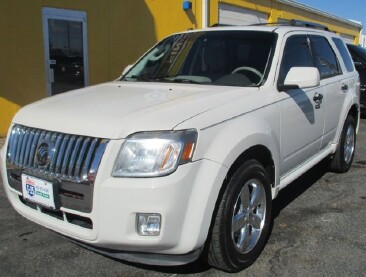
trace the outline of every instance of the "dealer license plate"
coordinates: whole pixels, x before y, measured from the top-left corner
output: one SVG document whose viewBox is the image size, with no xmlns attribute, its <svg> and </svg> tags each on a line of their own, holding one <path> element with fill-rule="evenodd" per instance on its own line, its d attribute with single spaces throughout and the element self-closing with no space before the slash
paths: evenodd
<svg viewBox="0 0 366 277">
<path fill-rule="evenodd" d="M 24 174 L 22 174 L 22 184 L 23 198 L 36 203 L 43 206 L 48 207 L 55 209 L 55 203 L 53 189 L 53 183 L 40 179 Z"/>
</svg>

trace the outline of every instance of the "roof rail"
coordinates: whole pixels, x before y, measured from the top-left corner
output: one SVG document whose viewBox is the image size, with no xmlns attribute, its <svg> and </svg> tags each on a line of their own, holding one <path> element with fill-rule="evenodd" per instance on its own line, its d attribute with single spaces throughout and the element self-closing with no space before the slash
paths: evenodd
<svg viewBox="0 0 366 277">
<path fill-rule="evenodd" d="M 304 27 L 317 29 L 321 30 L 330 31 L 328 27 L 324 25 L 317 23 L 300 20 L 294 19 L 289 20 L 291 21 L 280 22 L 276 22 L 258 23 L 246 25 L 234 25 L 226 24 L 216 23 L 210 26 L 211 27 L 215 27 L 234 26 L 263 26 L 267 25 L 284 26 L 291 26 Z"/>
<path fill-rule="evenodd" d="M 305 27 L 318 29 L 322 30 L 329 31 L 329 28 L 327 26 L 320 24 L 312 22 L 305 21 L 292 19 L 290 21 L 290 25 L 293 26 Z"/>
<path fill-rule="evenodd" d="M 211 27 L 220 27 L 231 26 L 235 26 L 237 25 L 225 24 L 219 23 L 215 23 L 210 26 Z"/>
</svg>

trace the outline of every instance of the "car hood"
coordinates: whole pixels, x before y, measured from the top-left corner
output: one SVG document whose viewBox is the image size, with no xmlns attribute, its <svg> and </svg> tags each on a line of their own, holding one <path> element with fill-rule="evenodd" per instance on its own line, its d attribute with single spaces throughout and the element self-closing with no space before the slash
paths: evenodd
<svg viewBox="0 0 366 277">
<path fill-rule="evenodd" d="M 14 122 L 31 127 L 73 134 L 113 139 L 124 138 L 130 134 L 140 131 L 161 130 L 171 130 L 179 124 L 198 115 L 242 97 L 243 88 L 233 87 L 222 88 L 224 87 L 184 84 L 128 82 L 112 82 L 78 90 L 47 98 L 29 105 L 21 109 L 14 118 Z M 245 90 L 257 90 L 257 88 L 245 88 Z"/>
</svg>

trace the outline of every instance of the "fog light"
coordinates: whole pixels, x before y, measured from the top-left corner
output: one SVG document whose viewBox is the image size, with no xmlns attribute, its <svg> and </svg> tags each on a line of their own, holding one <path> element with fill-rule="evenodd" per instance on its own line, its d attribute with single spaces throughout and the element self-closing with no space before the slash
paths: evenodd
<svg viewBox="0 0 366 277">
<path fill-rule="evenodd" d="M 138 213 L 136 218 L 137 222 L 137 231 L 140 236 L 157 236 L 160 234 L 161 222 L 161 215 L 156 213 Z"/>
</svg>

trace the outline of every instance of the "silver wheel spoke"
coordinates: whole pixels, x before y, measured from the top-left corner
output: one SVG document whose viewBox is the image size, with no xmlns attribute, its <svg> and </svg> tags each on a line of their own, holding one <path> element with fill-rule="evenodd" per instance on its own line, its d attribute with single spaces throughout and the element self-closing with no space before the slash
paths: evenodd
<svg viewBox="0 0 366 277">
<path fill-rule="evenodd" d="M 237 196 L 235 204 L 232 211 L 231 236 L 236 249 L 241 254 L 247 253 L 255 247 L 264 227 L 264 222 L 266 215 L 266 194 L 263 185 L 259 179 L 251 179 L 246 182 Z"/>
<path fill-rule="evenodd" d="M 245 219 L 244 221 L 245 215 L 244 213 L 240 213 L 236 215 L 235 215 L 233 219 L 232 226 L 232 230 L 233 232 L 237 232 L 242 229 L 245 225 Z"/>
<path fill-rule="evenodd" d="M 263 199 L 263 192 L 261 187 L 257 186 L 253 188 L 253 191 L 251 199 L 251 208 L 255 208 L 262 203 Z"/>
<path fill-rule="evenodd" d="M 262 219 L 259 215 L 255 214 L 254 213 L 251 221 L 251 223 L 252 227 L 259 230 L 261 227 Z"/>
<path fill-rule="evenodd" d="M 240 198 L 243 210 L 247 210 L 248 206 L 249 208 L 250 200 L 250 196 L 249 187 L 247 183 L 242 189 L 241 191 Z"/>
<path fill-rule="evenodd" d="M 349 125 L 347 129 L 344 145 L 344 160 L 347 164 L 348 163 L 351 161 L 353 153 L 354 153 L 355 141 L 354 133 L 354 129 L 352 125 Z"/>
<path fill-rule="evenodd" d="M 250 238 L 250 234 L 249 227 L 247 226 L 244 228 L 243 228 L 240 234 L 239 240 L 238 241 L 238 245 L 241 250 L 245 250 L 249 245 Z"/>
</svg>

